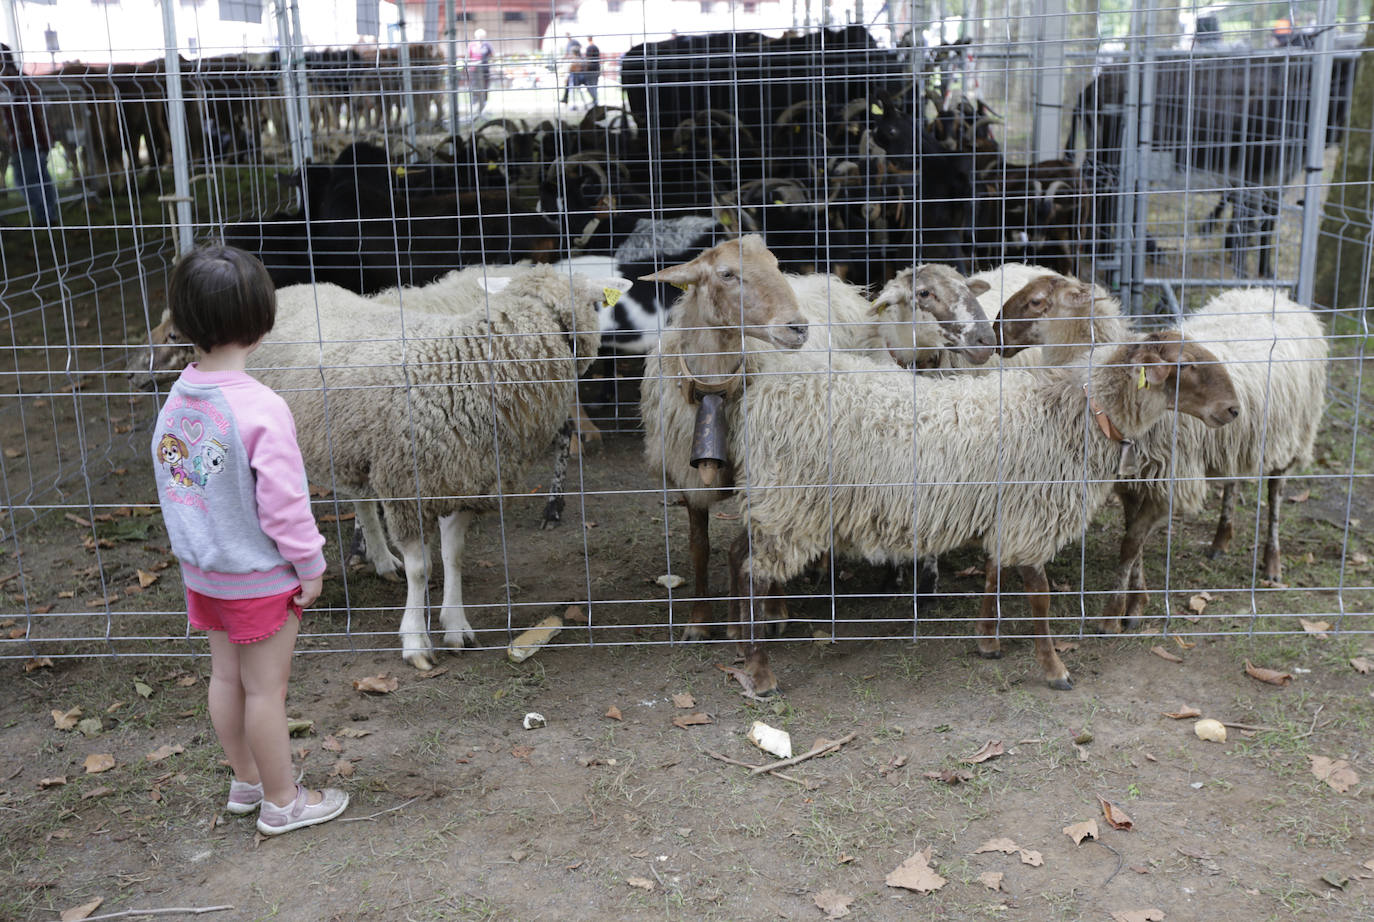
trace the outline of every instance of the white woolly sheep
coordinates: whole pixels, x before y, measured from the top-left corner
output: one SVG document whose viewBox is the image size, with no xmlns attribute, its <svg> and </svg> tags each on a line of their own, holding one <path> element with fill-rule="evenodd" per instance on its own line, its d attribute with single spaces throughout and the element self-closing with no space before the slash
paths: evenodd
<svg viewBox="0 0 1374 922">
<path fill-rule="evenodd" d="M 830 352 L 890 364 L 874 311 L 861 290 L 831 275 L 785 276 L 777 270 L 775 260 L 756 237 L 746 237 L 747 245 L 731 240 L 688 263 L 650 277 L 689 288 L 675 305 L 671 324 L 664 334 L 662 348 L 647 355 L 641 391 L 641 415 L 644 423 L 646 460 L 652 472 L 662 472 L 664 489 L 682 489 L 687 501 L 695 600 L 683 637 L 690 640 L 709 637 L 709 507 L 733 495 L 733 474 L 727 463 L 718 483 L 705 488 L 690 461 L 697 408 L 687 388 L 687 374 L 702 377 L 701 368 L 730 367 L 735 373 L 746 350 L 754 364 L 766 369 L 773 353 L 746 344 L 737 329 L 722 360 L 715 351 L 700 356 L 682 350 L 682 343 L 694 334 L 700 317 L 739 317 L 742 287 L 744 310 L 750 316 L 768 316 L 768 312 L 794 308 L 807 322 L 809 332 L 802 350 L 822 356 Z M 932 293 L 923 302 L 923 320 L 944 332 L 953 347 L 980 349 L 994 338 L 990 327 L 962 280 L 946 267 L 931 265 L 916 273 Z M 716 284 L 716 272 L 723 264 L 744 275 L 742 286 L 726 288 Z M 727 372 L 707 371 L 712 381 Z M 684 372 L 683 361 L 693 370 Z"/>
<path fill-rule="evenodd" d="M 998 653 L 994 621 L 1001 566 L 1019 566 L 1037 624 L 1036 655 L 1052 687 L 1070 688 L 1069 677 L 1048 636 L 1048 586 L 1042 569 L 1062 545 L 1083 534 L 1089 516 L 1107 497 L 1118 466 L 1119 445 L 1093 429 L 1088 408 L 1094 400 L 1128 438 L 1140 435 L 1174 407 L 1219 426 L 1235 417 L 1235 397 L 1227 376 L 1206 349 L 1166 333 L 1120 349 L 1093 369 L 1009 370 L 999 375 L 920 379 L 861 359 L 837 355 L 823 364 L 814 353 L 770 354 L 767 374 L 758 374 L 760 355 L 744 355 L 745 382 L 740 398 L 730 401 L 729 456 L 743 495 L 747 529 L 731 548 L 732 600 L 741 608 L 736 620 L 754 624 L 752 599 L 764 599 L 764 618 L 781 603 L 780 586 L 831 546 L 875 562 L 901 561 L 979 541 L 995 563 L 989 569 L 980 647 L 988 656 Z M 723 368 L 738 362 L 738 351 L 724 350 L 734 318 L 698 298 L 703 314 L 683 309 L 680 350 Z M 747 661 L 758 691 L 777 686 L 757 643 Z M 702 271 L 689 265 L 669 279 L 685 283 L 700 280 Z M 1144 374 L 1153 387 L 1137 389 L 1137 374 Z"/>
<path fill-rule="evenodd" d="M 1200 511 L 1206 499 L 1206 478 L 1226 478 L 1222 514 L 1209 556 L 1222 554 L 1230 540 L 1236 478 L 1269 478 L 1269 518 L 1264 557 L 1266 579 L 1277 580 L 1281 575 L 1278 523 L 1284 475 L 1291 467 L 1309 462 L 1324 400 L 1327 347 L 1320 322 L 1312 311 L 1269 289 L 1235 289 L 1218 296 L 1184 319 L 1180 330 L 1192 340 L 1205 344 L 1227 365 L 1237 392 L 1241 418 L 1234 424 L 1214 432 L 1187 418 L 1151 433 L 1134 447 L 1139 468 L 1133 480 L 1119 485 L 1126 522 L 1115 589 L 1104 608 L 1100 627 L 1107 631 L 1121 631 L 1121 619 L 1133 620 L 1142 615 L 1149 597 L 1143 571 L 1143 545 L 1172 509 L 1188 514 Z M 1000 329 L 1004 347 L 1044 343 L 1046 362 L 1074 361 L 1091 343 L 1118 342 L 1132 335 L 1117 303 L 1072 280 L 1044 278 L 1030 284 L 1005 304 Z"/>
<path fill-rule="evenodd" d="M 441 617 L 447 646 L 460 647 L 474 635 L 462 609 L 461 562 L 467 527 L 475 513 L 495 508 L 500 495 L 536 457 L 542 457 L 573 404 L 577 377 L 596 356 L 599 338 L 597 310 L 605 298 L 604 285 L 537 266 L 513 279 L 505 289 L 466 313 L 442 315 L 381 306 L 333 285 L 291 286 L 278 293 L 278 325 L 249 362 L 253 373 L 284 396 L 293 411 L 307 468 L 319 482 L 332 482 L 350 496 L 379 498 L 389 535 L 402 552 L 408 586 L 401 636 L 404 660 L 423 670 L 432 667 L 432 647 L 425 624 L 424 602 L 430 562 L 423 537 L 437 519 L 444 571 Z"/>
</svg>

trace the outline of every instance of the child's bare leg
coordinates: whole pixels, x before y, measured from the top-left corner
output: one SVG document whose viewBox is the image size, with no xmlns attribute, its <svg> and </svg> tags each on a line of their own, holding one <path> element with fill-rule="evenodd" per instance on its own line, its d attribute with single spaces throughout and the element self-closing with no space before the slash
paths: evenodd
<svg viewBox="0 0 1374 922">
<path fill-rule="evenodd" d="M 299 621 L 294 615 L 288 615 L 286 622 L 276 634 L 261 641 L 240 646 L 239 655 L 241 680 L 244 693 L 244 736 L 261 777 L 264 799 L 279 806 L 290 804 L 296 796 L 284 702 Z M 318 802 L 321 796 L 315 791 L 309 802 Z"/>
<path fill-rule="evenodd" d="M 208 705 L 213 726 L 232 769 L 236 780 L 249 784 L 256 784 L 262 779 L 244 734 L 244 691 L 240 675 L 239 646 L 230 642 L 226 631 L 208 631 L 212 660 L 212 673 L 209 685 Z"/>
</svg>

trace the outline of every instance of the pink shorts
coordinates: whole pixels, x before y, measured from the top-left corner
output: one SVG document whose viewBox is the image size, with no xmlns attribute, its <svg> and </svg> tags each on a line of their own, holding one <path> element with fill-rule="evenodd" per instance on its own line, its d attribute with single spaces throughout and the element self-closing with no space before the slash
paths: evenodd
<svg viewBox="0 0 1374 922">
<path fill-rule="evenodd" d="M 196 629 L 208 631 L 225 631 L 231 643 L 244 644 L 258 642 L 274 635 L 284 625 L 289 614 L 294 612 L 299 619 L 302 615 L 302 609 L 290 601 L 300 591 L 298 587 L 284 593 L 262 598 L 236 599 L 219 599 L 204 595 L 190 589 L 186 590 L 189 623 Z"/>
</svg>

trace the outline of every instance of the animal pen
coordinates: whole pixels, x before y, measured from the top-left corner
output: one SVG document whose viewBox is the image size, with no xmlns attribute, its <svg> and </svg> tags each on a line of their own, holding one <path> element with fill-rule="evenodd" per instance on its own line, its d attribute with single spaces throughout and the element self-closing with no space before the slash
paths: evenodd
<svg viewBox="0 0 1374 922">
<path fill-rule="evenodd" d="M 441 606 L 465 607 L 474 651 L 501 649 L 549 615 L 563 627 L 548 646 L 718 644 L 734 638 L 724 553 L 764 497 L 753 469 L 737 471 L 734 489 L 676 480 L 668 460 L 645 460 L 641 402 L 647 352 L 656 383 L 675 392 L 694 374 L 658 360 L 677 288 L 643 279 L 740 235 L 761 233 L 782 271 L 831 274 L 820 286 L 815 330 L 829 322 L 829 362 L 753 372 L 770 346 L 751 338 L 738 401 L 772 375 L 836 379 L 865 373 L 846 365 L 849 344 L 888 325 L 899 341 L 936 344 L 882 373 L 907 380 L 922 415 L 936 409 L 922 403 L 927 382 L 1020 375 L 994 361 L 980 372 L 943 369 L 949 325 L 913 308 L 915 292 L 884 300 L 905 269 L 940 262 L 967 276 L 1021 262 L 1096 282 L 1132 325 L 1144 332 L 1176 326 L 1221 292 L 1244 288 L 1252 301 L 1224 341 L 1203 344 L 1243 355 L 1258 394 L 1244 403 L 1260 457 L 1275 428 L 1320 420 L 1311 443 L 1269 470 L 1217 464 L 1156 474 L 1167 508 L 1130 591 L 1125 632 L 1179 638 L 1324 630 L 1368 634 L 1373 596 L 1368 525 L 1374 489 L 1366 379 L 1370 295 L 1368 9 L 1351 0 L 1284 5 L 1290 32 L 1274 33 L 1274 4 L 1229 6 L 1183 33 L 1176 8 L 1151 2 L 1109 15 L 1033 0 L 1000 8 L 925 3 L 751 14 L 738 30 L 666 36 L 625 12 L 607 46 L 594 106 L 561 47 L 520 56 L 504 46 L 539 38 L 527 20 L 506 18 L 489 73 L 464 62 L 474 19 L 441 2 L 423 40 L 311 45 L 295 2 L 268 4 L 260 26 L 276 47 L 214 47 L 182 5 L 161 5 L 165 40 L 149 50 L 62 49 L 61 56 L 28 45 L 42 7 L 4 3 L 29 105 L 48 121 L 59 208 L 52 226 L 32 226 L 16 174 L 8 174 L 3 206 L 5 372 L 0 383 L 0 658 L 205 655 L 204 639 L 187 626 L 150 475 L 150 424 L 173 374 L 189 357 L 162 320 L 170 266 L 193 243 L 228 241 L 263 258 L 281 291 L 293 288 L 314 329 L 293 387 L 319 392 L 340 413 L 403 405 L 444 387 L 408 350 L 409 287 L 391 293 L 396 324 L 327 331 L 341 290 L 350 299 L 402 286 L 425 286 L 456 269 L 490 267 L 478 274 L 488 312 L 512 263 L 550 264 L 565 279 L 619 277 L 634 283 L 602 307 L 600 353 L 579 352 L 560 368 L 591 365 L 577 382 L 560 521 L 546 520 L 557 430 L 537 461 L 505 431 L 474 432 L 476 446 L 420 430 L 422 417 L 387 423 L 411 444 L 405 474 L 419 484 L 422 468 L 490 466 L 492 488 L 478 495 L 372 494 L 336 479 L 328 462 L 309 472 L 331 576 L 321 604 L 305 624 L 307 652 L 394 650 L 406 587 L 378 578 L 398 561 L 369 539 L 370 564 L 354 541 L 355 521 L 377 516 L 375 501 L 390 509 L 485 509 L 441 587 L 415 575 L 425 633 L 439 640 Z M 939 561 L 937 583 L 914 538 L 903 552 L 838 534 L 825 554 L 768 597 L 785 599 L 791 626 L 768 632 L 750 602 L 744 632 L 758 642 L 968 640 L 989 587 L 994 621 L 985 639 L 1031 637 L 1042 631 L 1023 617 L 1030 585 L 984 583 L 983 560 L 970 549 Z M 1118 592 L 1116 515 L 1088 498 L 1102 478 L 1070 458 L 1055 473 L 1078 498 L 1077 538 L 1053 556 L 1045 589 L 1055 638 L 1090 638 Z M 786 428 L 819 427 L 807 481 L 766 488 L 796 491 L 800 513 L 829 534 L 839 508 L 881 485 L 917 534 L 937 486 L 957 489 L 962 472 L 918 463 L 890 482 L 846 481 L 845 455 L 875 449 L 848 440 L 823 387 Z M 519 389 L 537 370 L 496 368 L 496 358 L 457 359 L 462 387 Z M 1026 485 L 1008 481 L 993 491 L 992 525 L 970 525 L 965 539 L 993 550 Z M 1274 334 L 1273 318 L 1310 307 L 1323 332 L 1306 352 Z M 366 381 L 321 356 L 347 356 L 361 343 L 396 356 Z M 1279 383 L 1321 365 L 1326 385 L 1319 401 L 1291 407 Z M 1234 537 L 1216 564 L 1203 559 L 1224 484 Z M 1280 519 L 1317 523 L 1265 559 L 1272 504 Z M 773 432 L 730 434 L 748 450 L 800 451 Z M 1207 495 L 1201 509 L 1174 508 L 1176 490 L 1198 478 Z M 717 550 L 698 562 L 685 525 L 711 528 Z M 842 295 L 878 304 L 866 320 L 830 312 Z M 994 429 L 977 436 L 1009 465 L 1019 448 Z M 304 437 L 338 447 L 328 411 Z M 430 642 L 412 638 L 406 654 L 415 664 L 433 666 Z M 718 503 L 680 510 L 684 493 L 720 492 Z M 949 13 L 967 13 L 960 36 L 941 31 Z M 1077 433 L 1098 436 L 1081 398 Z M 920 459 L 924 444 L 894 446 L 901 458 Z M 1266 474 L 1287 473 L 1286 485 L 1268 493 Z"/>
</svg>

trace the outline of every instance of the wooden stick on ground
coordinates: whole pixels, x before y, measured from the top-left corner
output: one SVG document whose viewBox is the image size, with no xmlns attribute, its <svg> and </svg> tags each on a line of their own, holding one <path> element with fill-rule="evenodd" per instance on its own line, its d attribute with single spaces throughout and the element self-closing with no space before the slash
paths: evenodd
<svg viewBox="0 0 1374 922">
<path fill-rule="evenodd" d="M 362 817 L 351 817 L 341 818 L 339 822 L 371 821 L 379 816 L 402 809 L 420 799 L 416 797 L 399 805 Z"/>
<path fill-rule="evenodd" d="M 801 785 L 807 790 L 812 790 L 818 788 L 820 784 L 785 774 L 781 771 L 773 770 L 768 774 Z M 751 769 L 760 768 L 757 765 L 734 759 L 717 752 L 707 750 L 708 756 L 730 764 Z"/>
<path fill-rule="evenodd" d="M 1262 732 L 1282 732 L 1277 728 L 1260 725 L 1255 725 L 1236 722 L 1222 722 L 1225 727 L 1247 731 Z"/>
<path fill-rule="evenodd" d="M 801 755 L 752 768 L 751 774 L 756 774 L 790 766 L 820 755 L 827 754 L 837 750 L 857 737 L 857 732 L 851 732 L 842 738 L 819 745 Z"/>
<path fill-rule="evenodd" d="M 86 922 L 98 922 L 104 920 L 142 916 L 174 914 L 186 914 L 197 915 L 206 913 L 230 910 L 234 909 L 234 905 L 220 905 L 207 907 L 185 907 L 146 909 L 131 909 L 117 912 L 86 917 Z"/>
</svg>

